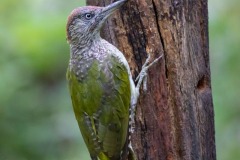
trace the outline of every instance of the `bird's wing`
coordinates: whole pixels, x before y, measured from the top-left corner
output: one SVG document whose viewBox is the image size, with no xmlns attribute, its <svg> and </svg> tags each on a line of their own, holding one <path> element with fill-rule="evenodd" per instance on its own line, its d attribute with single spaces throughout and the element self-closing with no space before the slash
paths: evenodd
<svg viewBox="0 0 240 160">
<path fill-rule="evenodd" d="M 88 74 L 83 80 L 79 81 L 79 79 L 75 74 L 70 71 L 69 70 L 67 76 L 69 80 L 69 87 L 71 95 L 74 110 L 75 114 L 77 120 L 83 137 L 91 155 L 99 155 L 103 154 L 109 157 L 115 157 L 119 155 L 123 147 L 126 140 L 128 131 L 129 111 L 131 93 L 130 90 L 130 85 L 127 68 L 121 63 L 119 63 L 118 59 L 112 56 L 102 65 L 100 67 L 98 61 L 93 61 L 88 71 Z"/>
</svg>

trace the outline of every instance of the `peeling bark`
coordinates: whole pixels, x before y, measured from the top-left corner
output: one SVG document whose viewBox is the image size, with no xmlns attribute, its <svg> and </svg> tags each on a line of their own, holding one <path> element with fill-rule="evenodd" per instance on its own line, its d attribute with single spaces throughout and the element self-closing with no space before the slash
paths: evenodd
<svg viewBox="0 0 240 160">
<path fill-rule="evenodd" d="M 129 63 L 133 75 L 136 76 L 145 60 L 149 52 L 153 57 L 157 57 L 164 53 L 164 58 L 150 69 L 148 81 L 148 89 L 147 93 L 142 93 L 137 107 L 136 120 L 136 130 L 132 137 L 133 147 L 139 160 L 178 160 L 182 159 L 187 160 L 216 160 L 215 146 L 214 115 L 213 109 L 209 61 L 208 22 L 207 0 L 129 0 L 123 7 L 108 20 L 103 32 L 103 37 L 112 43 L 124 53 Z M 87 0 L 87 5 L 92 5 L 105 6 L 113 1 L 108 0 Z"/>
</svg>

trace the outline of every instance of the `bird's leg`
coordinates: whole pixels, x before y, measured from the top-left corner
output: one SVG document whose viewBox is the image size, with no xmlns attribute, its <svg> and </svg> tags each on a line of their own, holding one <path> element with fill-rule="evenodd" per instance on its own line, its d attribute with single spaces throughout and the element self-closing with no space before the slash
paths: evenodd
<svg viewBox="0 0 240 160">
<path fill-rule="evenodd" d="M 132 98 L 131 101 L 131 113 L 130 117 L 131 133 L 133 133 L 134 129 L 135 120 L 134 122 L 135 116 L 135 111 L 137 102 L 140 94 L 140 88 L 142 83 L 143 85 L 143 89 L 145 93 L 147 90 L 147 77 L 148 73 L 147 73 L 149 68 L 160 60 L 163 56 L 163 55 L 160 56 L 150 63 L 151 56 L 148 53 L 148 57 L 145 62 L 143 66 L 142 65 L 142 69 L 136 79 L 138 82 L 135 88 L 135 93 Z"/>
<path fill-rule="evenodd" d="M 131 98 L 130 118 L 129 127 L 130 125 L 129 132 L 132 133 L 134 132 L 135 124 L 135 111 L 138 100 L 140 94 L 140 90 L 139 92 L 142 82 L 143 84 L 143 89 L 145 93 L 147 90 L 147 72 L 150 67 L 154 64 L 158 62 L 163 56 L 163 55 L 160 56 L 156 59 L 153 62 L 149 63 L 151 57 L 149 53 L 148 56 L 148 57 L 145 62 L 143 66 L 142 65 L 142 69 L 136 79 L 138 82 L 135 88 L 135 91 Z M 131 160 L 135 160 L 137 159 L 132 147 L 131 142 L 131 140 L 128 145 L 128 147 L 130 154 L 129 153 L 130 157 Z"/>
</svg>

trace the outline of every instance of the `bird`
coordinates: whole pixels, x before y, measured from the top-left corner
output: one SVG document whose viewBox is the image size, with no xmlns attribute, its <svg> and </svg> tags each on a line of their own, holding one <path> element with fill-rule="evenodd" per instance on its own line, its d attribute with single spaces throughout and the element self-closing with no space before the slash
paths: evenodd
<svg viewBox="0 0 240 160">
<path fill-rule="evenodd" d="M 150 66 L 158 61 L 159 58 L 149 64 L 150 55 L 144 65 L 144 66 L 137 79 L 138 81 L 137 85 L 135 85 L 128 63 L 122 52 L 114 46 L 105 40 L 100 35 L 100 31 L 105 21 L 119 8 L 127 2 L 127 0 L 120 0 L 104 7 L 90 6 L 78 7 L 72 11 L 68 17 L 66 29 L 67 41 L 70 47 L 70 58 L 66 76 L 67 78 L 69 90 L 72 102 L 73 109 L 79 128 L 92 160 L 120 160 L 126 158 L 127 154 L 132 154 L 132 159 L 136 159 L 129 139 L 132 129 L 131 124 L 134 124 L 134 112 L 139 94 L 139 90 L 142 83 L 146 80 L 147 72 Z"/>
</svg>

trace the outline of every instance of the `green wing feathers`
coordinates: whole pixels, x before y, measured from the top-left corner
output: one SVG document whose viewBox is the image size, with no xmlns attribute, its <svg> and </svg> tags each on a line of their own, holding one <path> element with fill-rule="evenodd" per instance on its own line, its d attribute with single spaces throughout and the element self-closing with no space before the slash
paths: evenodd
<svg viewBox="0 0 240 160">
<path fill-rule="evenodd" d="M 84 78 L 80 80 L 78 76 L 75 73 L 73 68 L 72 71 L 68 70 L 67 74 L 67 78 L 69 81 L 69 87 L 74 111 L 83 137 L 91 156 L 100 158 L 102 160 L 111 160 L 118 159 L 120 155 L 127 138 L 128 129 L 130 98 L 130 85 L 127 68 L 114 57 L 111 57 L 103 62 L 105 63 L 100 65 L 98 61 L 94 60 L 93 61 Z"/>
</svg>

